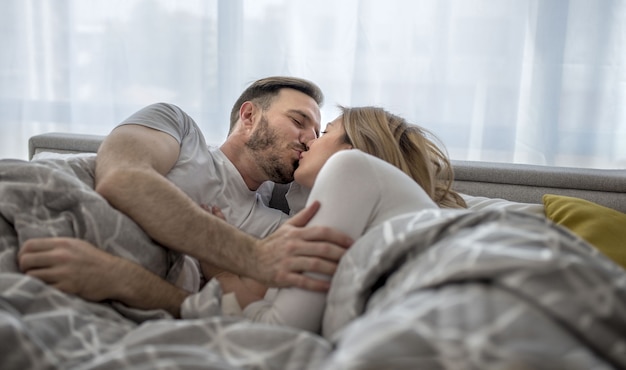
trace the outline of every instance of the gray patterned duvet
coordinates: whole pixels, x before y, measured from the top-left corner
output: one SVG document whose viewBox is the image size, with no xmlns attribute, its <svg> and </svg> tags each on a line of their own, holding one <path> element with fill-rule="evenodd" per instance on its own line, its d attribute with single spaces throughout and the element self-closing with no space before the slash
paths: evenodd
<svg viewBox="0 0 626 370">
<path fill-rule="evenodd" d="M 285 327 L 261 325 L 219 315 L 219 286 L 212 282 L 185 302 L 186 320 L 175 320 L 163 311 L 138 311 L 114 302 L 91 303 L 61 292 L 19 272 L 15 259 L 20 243 L 29 238 L 43 236 L 77 236 L 90 241 L 113 253 L 136 261 L 168 280 L 176 279 L 181 258 L 153 243 L 135 224 L 114 209 L 92 190 L 92 156 L 66 162 L 50 160 L 28 162 L 0 159 L 0 369 L 112 369 L 129 368 L 158 369 L 518 369 L 626 369 L 626 272 L 564 229 L 554 227 L 545 219 L 526 214 L 498 211 L 423 211 L 398 217 L 369 232 L 354 245 L 342 261 L 329 294 L 322 336 Z"/>
</svg>

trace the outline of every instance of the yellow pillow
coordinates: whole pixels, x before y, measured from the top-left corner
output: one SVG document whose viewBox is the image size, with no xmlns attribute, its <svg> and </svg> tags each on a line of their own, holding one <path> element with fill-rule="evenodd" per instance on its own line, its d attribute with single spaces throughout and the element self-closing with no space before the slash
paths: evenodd
<svg viewBox="0 0 626 370">
<path fill-rule="evenodd" d="M 564 226 L 583 239 L 591 244 L 621 266 L 626 268 L 626 214 L 583 199 L 550 194 L 545 194 L 542 198 L 546 216 L 557 224 Z"/>
</svg>

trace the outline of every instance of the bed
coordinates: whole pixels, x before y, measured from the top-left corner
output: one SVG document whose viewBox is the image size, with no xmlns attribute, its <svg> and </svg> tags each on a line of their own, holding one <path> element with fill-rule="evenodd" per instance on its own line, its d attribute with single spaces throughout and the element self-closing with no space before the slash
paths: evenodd
<svg viewBox="0 0 626 370">
<path fill-rule="evenodd" d="M 386 368 L 445 369 L 626 369 L 626 257 L 625 252 L 626 170 L 601 170 L 455 161 L 456 189 L 465 195 L 469 211 L 428 210 L 398 217 L 364 235 L 348 252 L 333 280 L 320 335 L 286 327 L 261 325 L 220 314 L 218 286 L 210 285 L 184 303 L 182 320 L 175 320 L 162 310 L 141 311 L 113 302 L 93 303 L 65 294 L 19 272 L 14 260 L 20 243 L 31 237 L 50 235 L 78 236 L 94 242 L 111 253 L 123 254 L 167 279 L 174 279 L 172 269 L 162 269 L 163 261 L 173 257 L 91 190 L 93 175 L 88 169 L 103 136 L 50 133 L 30 138 L 30 161 L 0 160 L 0 362 L 4 368 L 34 369 L 63 368 L 92 369 L 146 368 L 155 369 L 381 369 Z M 269 205 L 285 210 L 284 187 L 275 187 Z"/>
</svg>

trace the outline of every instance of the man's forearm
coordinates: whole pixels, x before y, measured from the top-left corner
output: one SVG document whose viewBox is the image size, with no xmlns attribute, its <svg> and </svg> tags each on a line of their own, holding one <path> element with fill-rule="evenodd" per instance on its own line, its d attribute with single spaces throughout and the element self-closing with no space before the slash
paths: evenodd
<svg viewBox="0 0 626 370">
<path fill-rule="evenodd" d="M 143 309 L 165 309 L 177 318 L 180 314 L 180 307 L 183 301 L 189 294 L 164 280 L 138 264 L 122 257 L 110 254 L 83 240 L 75 238 L 54 237 L 52 238 L 35 238 L 25 241 L 21 247 L 18 257 L 18 262 L 21 270 L 28 275 L 40 279 L 66 293 L 76 295 L 89 301 L 98 302 L 106 300 L 116 300 L 132 307 Z"/>
<path fill-rule="evenodd" d="M 180 308 L 184 300 L 188 297 L 190 293 L 173 285 L 147 270 L 136 264 L 130 261 L 121 258 L 116 272 L 118 278 L 110 280 L 117 283 L 111 287 L 112 290 L 110 298 L 121 302 L 131 307 L 141 309 L 164 309 L 176 318 L 180 318 Z"/>
<path fill-rule="evenodd" d="M 133 169 L 126 171 L 120 171 L 109 179 L 111 186 L 101 186 L 97 189 L 112 205 L 133 219 L 156 241 L 174 250 L 194 257 L 201 261 L 205 261 L 223 269 L 244 275 L 249 267 L 245 263 L 253 252 L 256 239 L 240 231 L 233 226 L 205 211 L 167 179 L 154 171 L 142 169 Z"/>
</svg>

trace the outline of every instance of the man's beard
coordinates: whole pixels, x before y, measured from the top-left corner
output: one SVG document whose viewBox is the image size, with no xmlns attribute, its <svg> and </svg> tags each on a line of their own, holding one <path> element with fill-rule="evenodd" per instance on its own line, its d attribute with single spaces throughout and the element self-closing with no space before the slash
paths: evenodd
<svg viewBox="0 0 626 370">
<path fill-rule="evenodd" d="M 288 183 L 293 181 L 293 174 L 298 165 L 298 161 L 294 161 L 291 165 L 284 163 L 281 159 L 282 149 L 275 147 L 278 142 L 278 135 L 275 130 L 269 127 L 269 123 L 266 117 L 262 116 L 257 127 L 246 144 L 246 147 L 252 152 L 257 164 L 264 172 L 270 180 L 276 183 Z"/>
</svg>

